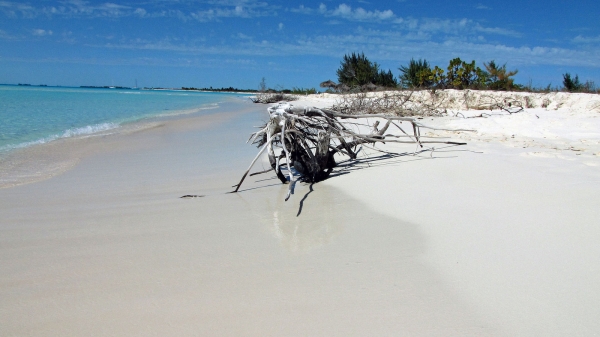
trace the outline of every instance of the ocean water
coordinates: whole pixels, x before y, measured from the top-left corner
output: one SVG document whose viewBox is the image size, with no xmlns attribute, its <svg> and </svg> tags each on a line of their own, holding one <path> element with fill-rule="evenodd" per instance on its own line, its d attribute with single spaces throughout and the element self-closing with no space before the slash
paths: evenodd
<svg viewBox="0 0 600 337">
<path fill-rule="evenodd" d="M 239 94 L 194 92 L 189 91 L 118 89 L 50 87 L 0 85 L 0 159 L 14 150 L 46 143 L 62 138 L 83 137 L 100 133 L 118 132 L 119 128 L 129 124 L 157 117 L 194 113 L 200 113 L 218 107 L 218 103 L 241 96 Z"/>
</svg>

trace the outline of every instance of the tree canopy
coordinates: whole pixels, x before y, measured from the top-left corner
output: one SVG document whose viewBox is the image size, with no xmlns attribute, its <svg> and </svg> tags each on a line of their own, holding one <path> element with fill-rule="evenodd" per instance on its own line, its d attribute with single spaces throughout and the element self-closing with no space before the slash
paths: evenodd
<svg viewBox="0 0 600 337">
<path fill-rule="evenodd" d="M 436 66 L 432 67 L 428 60 L 411 58 L 408 65 L 400 65 L 398 78 L 389 70 L 382 70 L 379 64 L 368 59 L 364 53 L 354 53 L 344 55 L 337 72 L 339 86 L 333 82 L 326 87 L 334 88 L 341 91 L 357 88 L 361 90 L 372 90 L 378 87 L 393 88 L 399 87 L 406 88 L 441 89 L 460 89 L 515 90 L 523 90 L 524 86 L 515 83 L 514 76 L 518 74 L 518 69 L 508 70 L 506 63 L 501 65 L 494 60 L 483 63 L 483 69 L 476 65 L 475 61 L 467 62 L 457 57 L 449 61 L 447 67 L 443 68 Z M 580 82 L 578 75 L 573 76 L 566 72 L 563 76 L 563 90 L 571 92 L 600 92 L 592 81 Z M 549 86 L 543 89 L 536 90 L 551 90 Z M 534 90 L 529 83 L 528 90 Z"/>
<path fill-rule="evenodd" d="M 408 66 L 400 66 L 399 70 L 401 71 L 400 79 L 402 86 L 408 88 L 429 87 L 433 84 L 433 80 L 429 79 L 429 74 L 431 70 L 429 63 L 425 60 L 417 60 L 411 59 Z"/>
<path fill-rule="evenodd" d="M 353 52 L 352 54 L 346 54 L 341 62 L 340 67 L 337 71 L 338 83 L 345 85 L 351 88 L 365 86 L 371 84 L 378 86 L 391 87 L 397 87 L 397 81 L 390 70 L 387 71 L 381 70 L 378 64 L 369 60 L 363 53 L 358 54 Z"/>
<path fill-rule="evenodd" d="M 497 66 L 494 60 L 484 64 L 488 74 L 487 88 L 494 90 L 509 90 L 519 88 L 519 86 L 515 85 L 512 77 L 518 73 L 518 70 L 511 71 L 507 71 L 506 64 L 499 66 Z"/>
<path fill-rule="evenodd" d="M 563 74 L 563 85 L 565 89 L 566 90 L 570 92 L 574 92 L 578 91 L 582 89 L 582 84 L 580 83 L 578 75 L 575 75 L 575 78 L 572 78 L 570 73 L 567 73 Z"/>
</svg>

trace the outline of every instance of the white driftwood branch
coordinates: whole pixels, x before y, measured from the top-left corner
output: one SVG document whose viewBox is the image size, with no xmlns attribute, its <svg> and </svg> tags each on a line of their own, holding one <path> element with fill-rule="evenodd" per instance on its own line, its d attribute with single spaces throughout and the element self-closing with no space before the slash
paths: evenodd
<svg viewBox="0 0 600 337">
<path fill-rule="evenodd" d="M 422 148 L 424 144 L 441 144 L 464 145 L 465 143 L 446 141 L 424 140 L 420 132 L 421 128 L 449 131 L 474 131 L 461 129 L 453 130 L 430 127 L 419 122 L 416 118 L 383 114 L 348 114 L 329 109 L 320 109 L 312 107 L 296 107 L 288 103 L 281 102 L 268 108 L 269 121 L 256 132 L 251 135 L 249 141 L 262 147 L 250 165 L 233 192 L 238 192 L 244 180 L 262 153 L 267 149 L 271 166 L 282 183 L 289 183 L 286 202 L 294 190 L 295 184 L 298 180 L 316 182 L 327 178 L 336 165 L 334 155 L 342 155 L 355 159 L 360 145 L 364 145 L 389 142 L 405 144 L 416 144 Z M 353 131 L 354 127 L 366 126 L 368 121 L 373 118 L 383 119 L 387 123 L 379 130 L 380 121 L 373 123 L 370 133 L 365 134 Z M 407 133 L 397 122 L 407 122 L 411 124 L 412 134 Z M 391 126 L 399 130 L 401 134 L 396 134 L 389 130 Z M 287 178 L 281 170 L 283 165 L 287 170 Z M 281 148 L 278 155 L 275 148 Z M 266 173 L 268 170 L 252 174 Z M 399 138 L 410 138 L 403 141 Z"/>
</svg>

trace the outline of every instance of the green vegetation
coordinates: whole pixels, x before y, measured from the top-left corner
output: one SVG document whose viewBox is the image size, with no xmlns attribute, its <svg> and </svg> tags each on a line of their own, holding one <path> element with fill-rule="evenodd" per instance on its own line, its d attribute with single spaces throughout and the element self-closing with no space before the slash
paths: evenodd
<svg viewBox="0 0 600 337">
<path fill-rule="evenodd" d="M 338 80 L 339 84 L 344 85 L 350 88 L 369 86 L 393 87 L 397 87 L 398 83 L 390 70 L 387 71 L 381 70 L 378 64 L 369 60 L 363 53 L 358 54 L 354 53 L 349 55 L 345 55 L 337 72 Z"/>
<path fill-rule="evenodd" d="M 484 64 L 488 74 L 488 81 L 487 85 L 489 89 L 494 90 L 506 90 L 519 89 L 521 86 L 514 84 L 514 79 L 510 77 L 512 77 L 518 73 L 518 70 L 511 71 L 507 71 L 506 64 L 501 66 L 497 66 L 494 60 Z"/>
<path fill-rule="evenodd" d="M 563 75 L 563 85 L 565 89 L 566 90 L 570 92 L 576 92 L 581 90 L 583 86 L 580 82 L 577 74 L 574 79 L 572 79 L 570 73 L 566 73 L 564 74 Z"/>
<path fill-rule="evenodd" d="M 324 82 L 320 85 L 336 91 L 361 90 L 372 90 L 380 88 L 431 89 L 454 89 L 499 90 L 514 91 L 523 90 L 545 92 L 562 90 L 561 88 L 553 88 L 549 85 L 541 88 L 533 88 L 530 81 L 528 85 L 516 84 L 514 78 L 518 70 L 508 70 L 506 64 L 497 64 L 495 60 L 483 63 L 483 69 L 476 65 L 475 61 L 467 62 L 457 58 L 450 60 L 446 68 L 436 66 L 432 67 L 426 59 L 411 59 L 407 65 L 402 65 L 398 68 L 400 72 L 397 80 L 391 72 L 382 70 L 378 64 L 369 60 L 363 53 L 351 53 L 344 56 L 337 71 L 338 85 L 330 81 Z M 582 84 L 576 74 L 574 78 L 567 72 L 563 77 L 563 91 L 575 92 L 600 93 L 594 82 L 588 81 Z"/>
<path fill-rule="evenodd" d="M 430 78 L 432 74 L 432 70 L 428 62 L 424 60 L 419 59 L 418 61 L 411 59 L 408 66 L 400 66 L 399 70 L 401 71 L 400 80 L 403 87 L 419 88 L 422 87 L 429 87 L 433 85 L 434 81 Z"/>
<path fill-rule="evenodd" d="M 581 83 L 577 74 L 572 78 L 570 73 L 564 73 L 563 76 L 563 87 L 565 91 L 572 92 L 595 93 L 600 93 L 600 91 L 595 85 L 594 81 L 586 81 L 585 83 Z"/>
<path fill-rule="evenodd" d="M 240 89 L 232 87 L 212 88 L 214 87 L 206 88 L 185 87 L 182 87 L 181 90 L 199 91 L 220 92 L 256 92 L 256 90 L 248 89 Z"/>
<path fill-rule="evenodd" d="M 359 54 L 352 53 L 351 55 L 344 55 L 344 57 L 340 67 L 337 71 L 338 81 L 340 84 L 344 84 L 350 87 L 362 86 L 374 82 L 377 75 L 377 65 L 368 60 L 363 53 Z"/>
<path fill-rule="evenodd" d="M 301 88 L 293 87 L 293 89 L 279 89 L 279 90 L 267 88 L 264 78 L 259 87 L 259 90 L 251 89 L 240 89 L 232 87 L 212 88 L 214 87 L 204 88 L 186 87 L 182 87 L 181 90 L 199 91 L 220 92 L 241 92 L 254 93 L 258 92 L 260 93 L 264 93 L 277 94 L 275 93 L 284 94 L 303 95 L 310 94 L 316 94 L 317 90 L 314 88 Z"/>
<path fill-rule="evenodd" d="M 375 80 L 373 84 L 384 87 L 389 88 L 394 88 L 398 86 L 398 83 L 391 71 L 390 69 L 386 72 L 380 69 Z"/>
<path fill-rule="evenodd" d="M 506 71 L 506 65 L 498 67 L 493 60 L 488 63 L 484 63 L 486 70 L 477 67 L 474 60 L 468 63 L 459 58 L 455 58 L 449 61 L 446 71 L 436 66 L 433 69 L 426 60 L 417 60 L 411 59 L 408 66 L 401 66 L 399 69 L 401 73 L 400 77 L 403 88 L 423 88 L 442 89 L 446 88 L 459 89 L 479 89 L 502 90 L 513 90 L 520 89 L 520 86 L 514 84 L 514 79 L 510 78 L 515 75 L 518 71 Z"/>
<path fill-rule="evenodd" d="M 462 89 L 466 89 L 470 88 L 477 89 L 487 89 L 486 85 L 488 74 L 484 72 L 478 67 L 476 67 L 474 59 L 471 63 L 467 63 L 459 58 L 455 58 L 450 61 L 445 78 L 445 86 L 449 88 Z"/>
<path fill-rule="evenodd" d="M 286 93 L 288 93 L 296 95 L 303 95 L 316 94 L 317 92 L 318 91 L 314 88 L 301 88 L 293 87 L 292 90 L 288 90 L 286 91 L 290 91 Z M 286 90 L 283 91 L 285 93 Z"/>
<path fill-rule="evenodd" d="M 436 65 L 433 69 L 426 59 L 411 59 L 407 66 L 401 65 L 399 78 L 401 87 L 406 88 L 419 88 L 442 89 L 446 88 L 461 89 L 515 90 L 522 88 L 515 84 L 513 77 L 518 71 L 507 71 L 506 65 L 497 66 L 494 60 L 484 64 L 486 71 L 476 66 L 475 61 L 468 63 L 459 58 L 451 59 L 445 71 Z M 340 84 L 344 84 L 350 87 L 363 86 L 368 83 L 386 87 L 398 87 L 398 83 L 389 70 L 385 82 L 377 79 L 375 72 L 381 74 L 377 64 L 369 61 L 363 54 L 353 54 L 345 56 L 337 73 Z M 369 78 L 366 74 L 371 74 Z"/>
<path fill-rule="evenodd" d="M 408 66 L 401 65 L 399 69 L 401 73 L 399 76 L 402 88 L 425 88 L 440 87 L 442 83 L 442 78 L 444 71 L 436 66 L 433 70 L 426 59 L 420 60 L 422 59 L 417 60 L 411 59 Z"/>
<path fill-rule="evenodd" d="M 294 101 L 298 99 L 300 95 L 316 94 L 317 92 L 315 88 L 302 88 L 294 87 L 290 90 L 291 89 L 285 89 L 281 86 L 278 85 L 279 90 L 268 88 L 264 76 L 259 84 L 259 89 L 257 95 L 250 99 L 255 103 L 274 103 L 282 101 Z"/>
</svg>

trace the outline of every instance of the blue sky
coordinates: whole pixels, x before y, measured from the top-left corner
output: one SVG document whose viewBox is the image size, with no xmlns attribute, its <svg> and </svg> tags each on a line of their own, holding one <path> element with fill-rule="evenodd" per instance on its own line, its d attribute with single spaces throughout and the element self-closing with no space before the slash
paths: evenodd
<svg viewBox="0 0 600 337">
<path fill-rule="evenodd" d="M 476 61 L 478 65 L 493 59 L 511 69 L 518 69 L 517 82 L 525 85 L 531 80 L 536 86 L 561 85 L 563 72 L 577 73 L 582 81 L 591 80 L 600 86 L 600 1 L 444 1 L 440 0 L 362 1 L 317 1 L 191 0 L 99 1 L 68 0 L 0 1 L 0 83 L 23 83 L 57 85 L 111 85 L 134 86 L 136 78 L 139 86 L 179 87 L 183 86 L 256 88 L 264 76 L 269 87 L 318 87 L 320 82 L 328 79 L 337 80 L 335 72 L 344 54 L 363 51 L 369 59 L 398 75 L 398 67 L 412 59 L 425 58 L 432 64 L 444 68 L 453 57 Z"/>
</svg>

